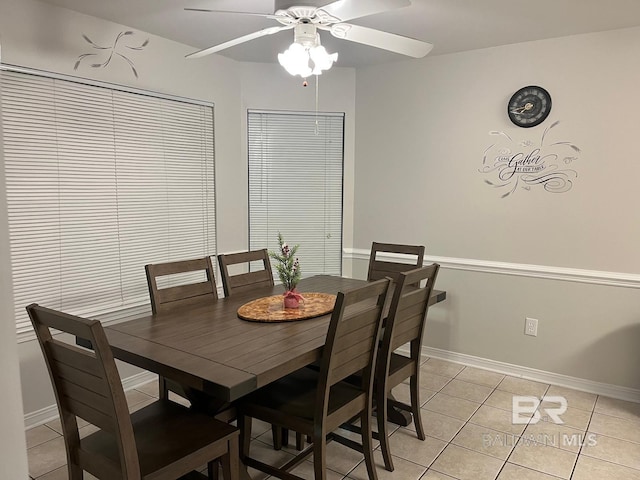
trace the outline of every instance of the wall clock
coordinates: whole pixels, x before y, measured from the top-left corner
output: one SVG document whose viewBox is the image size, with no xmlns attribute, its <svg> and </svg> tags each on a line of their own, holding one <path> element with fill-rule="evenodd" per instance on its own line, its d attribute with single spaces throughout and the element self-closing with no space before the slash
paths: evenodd
<svg viewBox="0 0 640 480">
<path fill-rule="evenodd" d="M 520 127 L 527 128 L 533 127 L 544 121 L 550 113 L 552 103 L 550 95 L 544 88 L 537 86 L 526 86 L 515 92 L 509 101 L 507 108 L 508 115 L 511 121 L 516 125 Z"/>
</svg>

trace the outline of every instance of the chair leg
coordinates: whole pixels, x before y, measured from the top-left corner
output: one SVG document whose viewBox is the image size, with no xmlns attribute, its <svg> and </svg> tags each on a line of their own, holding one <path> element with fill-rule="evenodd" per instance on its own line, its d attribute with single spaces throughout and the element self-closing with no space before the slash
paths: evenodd
<svg viewBox="0 0 640 480">
<path fill-rule="evenodd" d="M 271 427 L 272 431 L 272 436 L 273 446 L 274 450 L 281 450 L 283 445 L 283 428 L 277 425 L 273 424 L 272 425 Z"/>
<path fill-rule="evenodd" d="M 283 427 L 281 430 L 282 430 L 282 435 L 281 439 L 282 443 L 282 446 L 286 446 L 285 447 L 289 445 L 289 431 L 288 429 Z"/>
<path fill-rule="evenodd" d="M 208 462 L 207 467 L 208 480 L 218 480 L 219 478 L 219 464 L 218 460 L 216 460 Z M 227 480 L 227 477 L 225 473 L 224 480 Z"/>
<path fill-rule="evenodd" d="M 83 470 L 77 465 L 73 464 L 69 464 L 68 466 L 68 470 L 69 480 L 83 480 Z"/>
<path fill-rule="evenodd" d="M 390 452 L 389 441 L 387 427 L 387 414 L 390 407 L 387 401 L 387 395 L 385 389 L 386 385 L 380 385 L 384 388 L 377 388 L 376 394 L 377 416 L 378 434 L 380 445 L 386 471 L 394 471 L 393 461 Z M 364 428 L 361 433 L 364 435 Z"/>
<path fill-rule="evenodd" d="M 159 393 L 159 399 L 164 400 L 168 399 L 168 391 L 165 377 L 161 376 L 158 377 Z"/>
<path fill-rule="evenodd" d="M 303 434 L 296 432 L 296 450 L 301 451 L 304 449 L 304 438 Z"/>
<path fill-rule="evenodd" d="M 372 429 L 371 426 L 371 409 L 367 409 L 361 416 L 362 434 L 362 440 L 363 452 L 369 480 L 377 480 L 377 475 L 373 455 Z"/>
<path fill-rule="evenodd" d="M 234 438 L 228 442 L 228 453 L 224 455 L 221 459 L 224 480 L 239 480 L 240 476 L 239 451 L 238 439 Z"/>
<path fill-rule="evenodd" d="M 420 407 L 419 390 L 418 379 L 416 375 L 412 375 L 410 378 L 410 386 L 411 408 L 412 413 L 417 435 L 419 439 L 424 441 L 426 437 L 425 436 L 424 430 L 420 413 Z"/>
<path fill-rule="evenodd" d="M 314 474 L 314 480 L 326 480 L 326 436 L 323 431 L 321 435 L 314 435 L 313 450 Z"/>
</svg>

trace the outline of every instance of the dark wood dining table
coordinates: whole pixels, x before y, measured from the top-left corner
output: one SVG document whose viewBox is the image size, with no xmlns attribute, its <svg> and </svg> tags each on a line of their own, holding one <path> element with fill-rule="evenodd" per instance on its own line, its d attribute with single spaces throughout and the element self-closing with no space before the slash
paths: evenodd
<svg viewBox="0 0 640 480">
<path fill-rule="evenodd" d="M 181 384 L 215 397 L 222 401 L 231 402 L 267 384 L 320 359 L 331 314 L 299 321 L 276 323 L 260 323 L 239 319 L 237 309 L 253 299 L 284 293 L 282 286 L 274 286 L 220 299 L 216 302 L 160 314 L 150 315 L 107 326 L 105 331 L 114 356 L 121 360 L 171 379 Z M 335 276 L 319 275 L 302 280 L 297 289 L 302 292 L 334 293 L 363 285 L 366 281 Z M 438 303 L 446 298 L 446 292 L 434 290 L 430 304 Z"/>
<path fill-rule="evenodd" d="M 115 358 L 163 376 L 204 395 L 189 396 L 192 404 L 199 399 L 214 397 L 218 402 L 201 406 L 210 413 L 222 412 L 219 418 L 226 420 L 224 413 L 229 403 L 267 384 L 320 359 L 325 341 L 331 314 L 298 321 L 273 323 L 252 322 L 238 318 L 237 310 L 251 300 L 284 293 L 282 286 L 273 286 L 227 297 L 214 302 L 159 314 L 144 316 L 105 327 L 105 332 Z M 300 293 L 311 292 L 335 294 L 344 290 L 364 285 L 366 281 L 335 276 L 319 275 L 302 280 L 298 286 Z M 388 419 L 404 426 L 411 421 L 403 412 L 398 411 Z M 445 300 L 447 292 L 434 290 L 429 303 L 434 304 Z M 241 479 L 250 480 L 247 469 L 241 469 Z"/>
</svg>

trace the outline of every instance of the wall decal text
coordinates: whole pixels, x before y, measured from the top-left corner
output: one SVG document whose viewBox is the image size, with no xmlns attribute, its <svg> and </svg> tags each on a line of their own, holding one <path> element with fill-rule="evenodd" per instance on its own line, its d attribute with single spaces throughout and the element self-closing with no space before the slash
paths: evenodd
<svg viewBox="0 0 640 480">
<path fill-rule="evenodd" d="M 539 141 L 525 140 L 517 142 L 506 133 L 499 131 L 490 131 L 489 135 L 499 137 L 484 151 L 482 167 L 478 170 L 485 176 L 485 183 L 499 190 L 506 190 L 500 197 L 504 198 L 515 192 L 518 187 L 527 191 L 533 188 L 541 188 L 548 192 L 555 193 L 563 193 L 569 191 L 573 185 L 573 179 L 577 178 L 577 171 L 567 167 L 577 161 L 582 150 L 571 142 L 563 141 L 552 142 L 546 138 L 548 133 L 561 122 L 557 121 L 545 129 Z"/>
</svg>

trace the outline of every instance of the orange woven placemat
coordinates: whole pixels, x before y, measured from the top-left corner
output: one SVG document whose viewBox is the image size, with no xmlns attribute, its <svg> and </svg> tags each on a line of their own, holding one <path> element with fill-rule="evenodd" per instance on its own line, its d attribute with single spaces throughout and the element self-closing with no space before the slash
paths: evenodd
<svg viewBox="0 0 640 480">
<path fill-rule="evenodd" d="M 336 295 L 321 293 L 302 293 L 304 300 L 297 309 L 284 309 L 283 295 L 277 295 L 256 299 L 241 306 L 237 312 L 239 318 L 249 321 L 262 322 L 285 322 L 309 319 L 327 314 L 333 311 Z"/>
</svg>

